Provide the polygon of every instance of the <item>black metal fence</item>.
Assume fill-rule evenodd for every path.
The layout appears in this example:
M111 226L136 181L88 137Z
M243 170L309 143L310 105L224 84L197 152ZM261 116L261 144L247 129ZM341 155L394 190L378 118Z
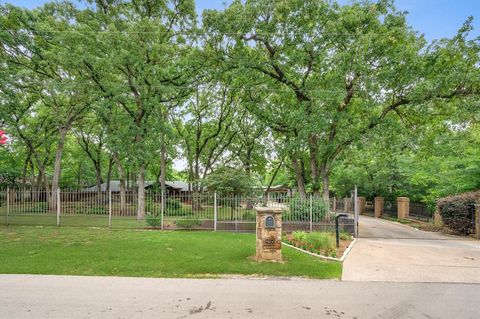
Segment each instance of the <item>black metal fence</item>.
M165 230L189 229L252 232L256 231L256 214L254 206L264 206L282 209L283 230L287 232L296 230L315 231L333 231L335 227L335 217L339 214L330 209L329 203L314 195L309 195L305 198L285 195L273 197L237 195L219 195L215 193L181 194L164 194L152 191L147 191L143 200L139 200L137 192L129 191L122 194L118 192L92 192L73 190L59 190L55 193L20 189L0 190L0 225L40 225L108 227L117 228L142 228L155 227ZM353 233L353 219L341 219L341 229Z
M431 220L433 218L433 214L429 209L427 205L423 203L410 203L409 212L409 218L427 222Z
M365 212L364 210L365 215L372 216L374 216L375 207L374 206L374 202L372 201L366 201L365 206Z
M384 205L383 215L393 218L397 218L398 215L397 210L397 202L395 201L386 201L385 200Z

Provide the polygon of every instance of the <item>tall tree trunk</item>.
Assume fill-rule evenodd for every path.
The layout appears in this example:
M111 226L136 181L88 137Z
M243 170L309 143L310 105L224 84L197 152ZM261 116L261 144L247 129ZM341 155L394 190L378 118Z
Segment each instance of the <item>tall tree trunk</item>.
M321 166L322 186L322 199L326 202L330 201L329 200L329 169L327 165L326 164L322 164Z
M121 215L126 214L126 177L127 175L124 168L121 163L118 157L118 154L113 154L113 159L117 167L118 172L119 176L119 180L120 202L120 213Z
M138 202L137 211L137 220L143 220L145 217L145 165L143 162L140 167L138 176L137 181Z
M68 129L66 127L62 127L59 129L60 135L59 140L57 144L54 166L54 170L52 180L52 188L51 186L52 194L50 204L50 208L53 209L56 207L57 197L57 190L59 187L59 183L61 172L61 163L63 152L65 140Z
M107 173L106 180L106 193L108 194L110 193L111 185L111 179L113 164L113 160L112 156L110 156L109 161Z
M297 183L298 192L302 198L306 198L305 185L303 170L300 165L297 158L292 157L291 162L292 162L292 166L294 170Z
M27 178L29 163L30 165L31 153L30 151L27 155L26 160L25 158L24 165L22 175L22 186L25 187Z
M161 140L160 161L160 184L161 190L164 194L166 191L166 158L167 154L164 136L162 132L161 136Z
M95 165L96 180L97 194L99 196L101 196L102 192L102 178L101 167L101 163L97 162Z
M47 176L45 171L44 164L39 158L38 154L34 152L34 157L37 167L39 171L40 179L39 183L43 183L43 187L45 190L46 197L45 199L47 203L50 203L51 199L50 193L50 189ZM39 189L40 191L40 186Z
M319 194L319 190L320 186L319 179L318 157L318 146L317 139L315 135L312 135L309 139L309 148L310 172L312 180L312 190L315 194Z

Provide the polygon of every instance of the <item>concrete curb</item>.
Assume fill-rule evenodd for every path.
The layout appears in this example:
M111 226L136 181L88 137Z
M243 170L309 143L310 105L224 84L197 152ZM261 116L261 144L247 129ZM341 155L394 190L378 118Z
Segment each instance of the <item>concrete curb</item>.
M343 262L349 253L351 251L357 240L357 238L354 238L353 240L344 252L341 258L338 258L321 255L310 252L292 245L286 243L282 241L282 245L295 249L299 251L318 258L331 261L338 261Z

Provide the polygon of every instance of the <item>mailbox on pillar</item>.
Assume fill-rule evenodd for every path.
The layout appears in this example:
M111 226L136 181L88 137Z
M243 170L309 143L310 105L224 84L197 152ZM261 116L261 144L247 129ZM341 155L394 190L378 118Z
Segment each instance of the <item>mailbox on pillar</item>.
M282 225L282 217L281 219L282 208L255 207L257 213L256 218L256 255L255 259L258 261L282 261L281 245Z

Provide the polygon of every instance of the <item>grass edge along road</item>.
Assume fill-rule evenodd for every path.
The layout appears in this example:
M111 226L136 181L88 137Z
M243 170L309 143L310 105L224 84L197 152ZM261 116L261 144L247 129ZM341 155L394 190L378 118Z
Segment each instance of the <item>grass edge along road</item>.
M285 263L257 263L252 258L255 253L255 234L202 231L181 231L169 232L138 230L113 230L93 228L13 226L0 226L0 274L37 274L114 276L188 278L217 277L224 274L241 275L286 276L301 276L320 279L335 279L341 277L342 268L341 263L321 260L287 247L282 248Z

